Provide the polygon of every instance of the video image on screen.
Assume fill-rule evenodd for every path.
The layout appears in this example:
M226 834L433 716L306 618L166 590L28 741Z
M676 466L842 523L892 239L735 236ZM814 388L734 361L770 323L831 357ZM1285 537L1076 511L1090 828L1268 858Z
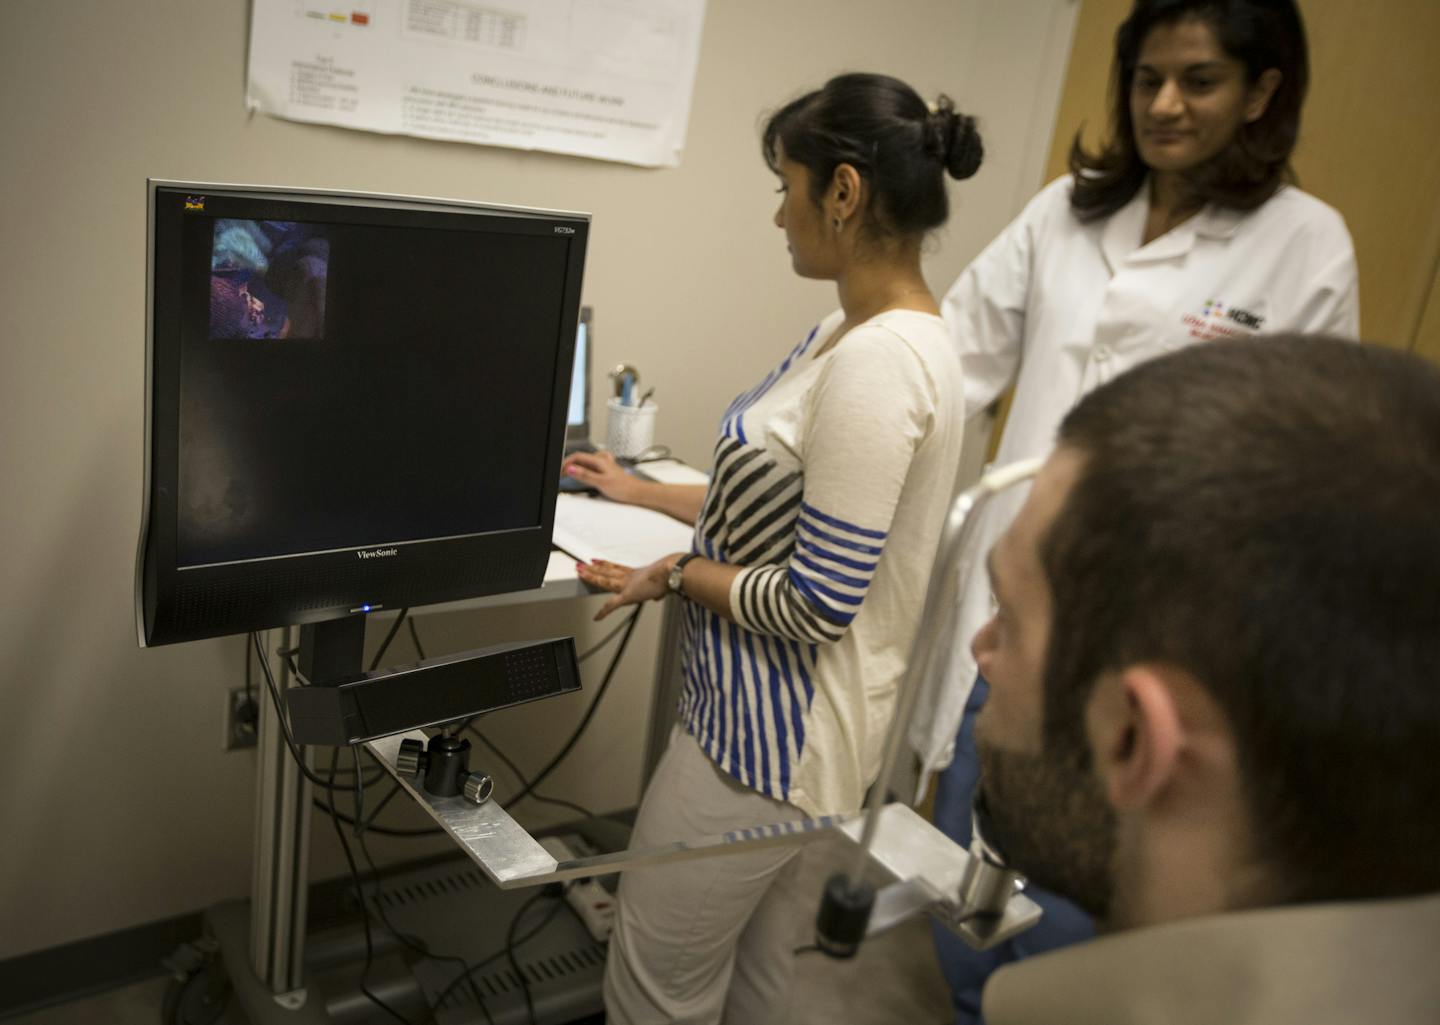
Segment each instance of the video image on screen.
M322 226L288 221L219 219L215 221L211 256L210 337L214 340L247 339L324 339L326 299L330 244Z

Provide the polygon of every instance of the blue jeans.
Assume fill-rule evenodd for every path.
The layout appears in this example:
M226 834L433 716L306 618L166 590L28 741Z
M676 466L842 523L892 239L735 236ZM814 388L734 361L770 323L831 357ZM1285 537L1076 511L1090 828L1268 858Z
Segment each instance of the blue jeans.
M1044 915L1038 925L985 952L972 951L953 931L931 921L941 970L952 992L957 1025L982 1025L981 992L990 974L1001 967L1025 957L1066 946L1092 937L1095 929L1089 916L1070 901L1030 884L1024 892L1042 908ZM971 801L980 770L974 739L974 722L988 695L989 685L982 677L977 677L957 738L954 759L938 780L934 822L948 837L968 847L971 839Z

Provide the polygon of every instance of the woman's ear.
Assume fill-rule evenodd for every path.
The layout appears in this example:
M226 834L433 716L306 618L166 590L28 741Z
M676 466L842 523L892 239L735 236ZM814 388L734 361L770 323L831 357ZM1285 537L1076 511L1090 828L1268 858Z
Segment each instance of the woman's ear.
M1101 775L1111 805L1119 812L1141 810L1163 793L1175 777L1184 740L1184 729L1174 687L1185 674L1166 666L1139 665L1099 680L1086 713L1097 770Z
M835 168L827 195L831 208L828 215L846 222L861 208L861 200L863 181L857 170L849 163L842 163Z
M1281 71L1273 67L1262 72L1253 85L1249 88L1244 115L1246 123L1252 123L1262 118L1283 78Z

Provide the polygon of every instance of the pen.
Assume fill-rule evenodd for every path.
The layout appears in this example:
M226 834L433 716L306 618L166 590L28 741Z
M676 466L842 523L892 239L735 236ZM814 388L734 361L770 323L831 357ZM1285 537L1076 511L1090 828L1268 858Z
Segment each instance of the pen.
M627 372L621 376L621 405L628 407L633 405L633 397L635 377L632 373Z
M629 405L629 401L624 392L627 383L632 389L639 379L638 370L632 365L625 363L620 363L610 370L608 375L613 383L614 397L622 400L622 404Z

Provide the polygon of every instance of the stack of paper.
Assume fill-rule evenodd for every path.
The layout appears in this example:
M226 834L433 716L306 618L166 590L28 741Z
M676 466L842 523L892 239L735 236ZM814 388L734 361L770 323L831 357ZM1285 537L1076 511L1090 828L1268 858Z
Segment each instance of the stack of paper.
M561 493L557 500L553 544L584 563L598 559L633 567L647 565L671 553L690 551L694 528L659 512L597 498Z

